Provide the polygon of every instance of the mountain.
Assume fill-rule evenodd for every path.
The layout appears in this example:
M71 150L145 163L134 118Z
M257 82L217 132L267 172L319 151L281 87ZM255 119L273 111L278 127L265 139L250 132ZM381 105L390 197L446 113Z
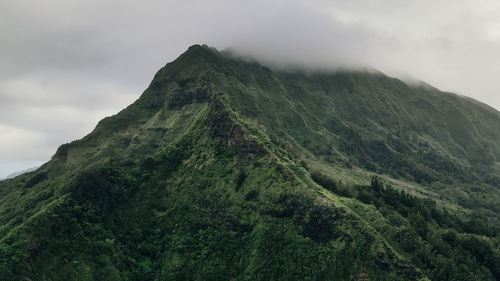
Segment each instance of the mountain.
M33 171L37 169L39 167L32 167L21 171L15 172L10 174L6 177L3 179L8 179L16 177L25 173Z
M34 171L0 182L0 275L2 280L500 280L500 192L500 112L469 98L439 91L427 85L413 86L375 71L342 71L330 72L278 71L205 46L194 45L174 61L161 68L139 99L116 115L103 119L90 134L82 139L60 146L50 161Z

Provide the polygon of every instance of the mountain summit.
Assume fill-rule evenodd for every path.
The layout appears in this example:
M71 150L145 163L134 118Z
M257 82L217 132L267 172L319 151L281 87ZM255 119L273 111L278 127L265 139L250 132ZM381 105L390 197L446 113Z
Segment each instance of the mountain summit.
M500 112L474 100L426 86L412 86L378 72L366 71L309 72L273 70L206 46L194 45L174 61L161 68L139 99L116 115L103 119L90 134L82 139L60 146L50 161L37 170L0 183L0 279L5 280L500 280L500 221Z

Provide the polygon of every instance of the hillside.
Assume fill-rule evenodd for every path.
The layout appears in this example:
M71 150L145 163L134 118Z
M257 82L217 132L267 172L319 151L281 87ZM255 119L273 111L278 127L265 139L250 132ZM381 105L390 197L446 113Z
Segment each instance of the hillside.
M367 280L500 280L500 222L497 214L500 210L500 113L482 103L426 86L411 86L378 72L366 71L309 72L272 70L263 66L205 46L194 45L177 59L158 71L151 83L138 100L116 115L104 119L85 138L61 146L50 161L35 171L0 182L0 277L4 280Z

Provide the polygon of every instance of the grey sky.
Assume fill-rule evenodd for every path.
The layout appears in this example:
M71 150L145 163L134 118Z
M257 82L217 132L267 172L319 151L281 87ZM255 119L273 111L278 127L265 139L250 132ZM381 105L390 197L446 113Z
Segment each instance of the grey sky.
M314 67L332 67L342 65L369 65L393 76L412 76L442 89L467 95L500 109L500 85L497 81L500 70L500 2L495 0L475 1L445 0L365 0L301 1L287 0L219 1L186 0L138 1L55 0L21 1L0 0L0 179L12 172L31 167L49 159L60 144L82 137L93 129L98 120L115 113L136 99L147 86L156 71L167 62L173 60L190 45L203 42L219 49L232 48L266 62L283 65L291 63Z

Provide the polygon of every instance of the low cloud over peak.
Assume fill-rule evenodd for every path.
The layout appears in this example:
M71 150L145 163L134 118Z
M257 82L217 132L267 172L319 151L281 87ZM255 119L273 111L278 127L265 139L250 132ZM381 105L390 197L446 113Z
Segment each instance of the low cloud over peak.
M462 93L500 109L500 85L496 82L500 67L500 2L489 0L478 2L445 0L441 1L419 0L402 1L390 0L363 1L359 0L311 1L260 0L252 1L150 0L139 3L135 1L59 0L42 0L27 4L21 1L4 1L0 3L0 33L3 43L0 47L0 123L7 137L0 137L0 147L12 147L0 151L0 160L11 161L18 159L47 160L60 144L83 136L91 130L99 119L116 112L136 99L152 78L156 70L179 55L189 46L196 43L205 43L220 50L229 48L243 55L250 55L263 62L283 67L291 65L322 69L326 68L371 66L393 76L415 77L441 89ZM11 172L4 169L0 171L0 178Z

